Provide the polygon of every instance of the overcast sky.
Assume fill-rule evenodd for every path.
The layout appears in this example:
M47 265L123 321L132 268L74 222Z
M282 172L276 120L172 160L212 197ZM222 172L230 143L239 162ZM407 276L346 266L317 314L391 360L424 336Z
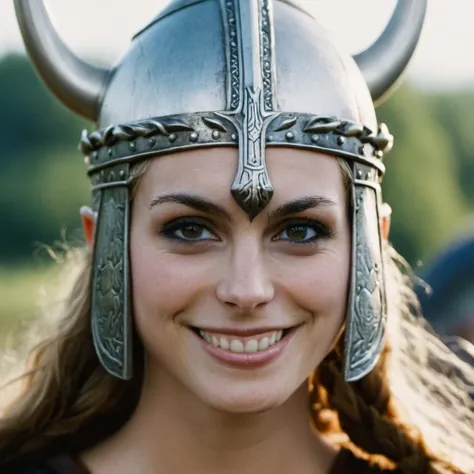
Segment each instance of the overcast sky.
M162 8L169 0L47 0L46 4L61 35L74 51L81 56L101 58L104 62L113 63L125 52L132 35ZM428 14L420 44L408 73L408 78L423 87L474 88L474 0L429 0ZM303 0L353 53L368 46L377 36L387 21L395 4L395 0ZM12 0L0 0L0 55L12 51L24 51L14 13Z

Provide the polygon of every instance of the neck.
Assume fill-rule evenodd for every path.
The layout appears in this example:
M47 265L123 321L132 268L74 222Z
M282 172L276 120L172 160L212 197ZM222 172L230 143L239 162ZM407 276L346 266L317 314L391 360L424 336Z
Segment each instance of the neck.
M305 383L282 405L257 414L236 414L220 412L201 402L181 384L162 371L156 379L146 378L139 403L130 421L121 431L83 456L84 463L93 474L140 472L144 474L178 474L187 472L225 474L250 474L296 472L300 474L327 474L337 452L312 431L309 421L307 388Z

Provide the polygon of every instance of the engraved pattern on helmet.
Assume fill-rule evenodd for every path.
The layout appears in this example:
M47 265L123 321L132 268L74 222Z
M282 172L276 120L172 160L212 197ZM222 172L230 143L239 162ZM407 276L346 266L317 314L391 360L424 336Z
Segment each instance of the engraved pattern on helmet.
M128 360L131 348L130 340L128 298L128 286L126 282L128 278L127 264L125 260L128 253L128 244L127 240L128 224L127 220L128 190L125 186L102 191L101 202L94 254L92 317L92 330L95 347L102 364L112 374L122 378L127 378L131 375Z

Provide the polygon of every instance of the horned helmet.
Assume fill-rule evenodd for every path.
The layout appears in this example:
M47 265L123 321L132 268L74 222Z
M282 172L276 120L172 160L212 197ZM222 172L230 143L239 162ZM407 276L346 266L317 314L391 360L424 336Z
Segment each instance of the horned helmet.
M98 129L91 133L83 132L79 147L85 156L92 185L93 207L98 216L95 233L92 274L91 328L96 352L105 370L122 379L132 378L132 333L129 248L131 164L178 151L206 147L229 146L238 148L238 164L231 188L232 196L252 220L272 199L273 189L265 160L267 147L291 147L321 152L344 159L351 169L352 264L344 343L344 376L347 381L358 380L373 369L382 350L387 313L380 224L381 182L385 169L381 158L392 146L393 138L384 124L377 125L374 106L389 91L405 69L417 45L425 16L427 0L399 0L387 27L377 41L365 51L353 57L339 50L325 29L295 0L174 0L134 37L128 50L118 64L108 69L89 64L74 55L55 32L42 0L14 0L17 16L27 50L40 75L54 94L73 111L95 122Z

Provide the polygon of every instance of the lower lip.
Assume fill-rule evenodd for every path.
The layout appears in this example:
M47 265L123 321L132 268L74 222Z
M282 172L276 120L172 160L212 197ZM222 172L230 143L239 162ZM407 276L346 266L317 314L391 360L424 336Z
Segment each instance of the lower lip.
M252 353L236 353L217 347L210 343L209 343L196 334L196 336L200 341L207 352L213 357L219 361L228 365L241 368L254 368L263 366L273 361L279 357L294 334L294 329L291 329L280 341L265 350Z

